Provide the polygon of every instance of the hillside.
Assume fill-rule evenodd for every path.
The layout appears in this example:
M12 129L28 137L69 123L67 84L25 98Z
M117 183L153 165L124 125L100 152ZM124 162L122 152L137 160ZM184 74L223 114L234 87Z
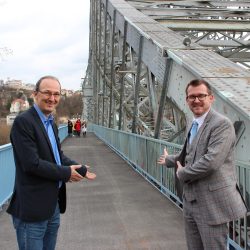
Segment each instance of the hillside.
M28 101L31 107L33 104L32 91L19 89L20 90L0 86L0 141L0 145L4 144L9 143L9 138L10 126L7 125L5 120L6 116L10 113L10 108L12 101L18 98L24 98L24 94L26 96ZM56 111L56 120L57 124L68 122L67 121L68 118L78 117L81 116L83 108L82 95L78 92L69 97L62 96L59 104Z
M14 89L6 87L1 86L0 89L0 118L6 118L6 117L10 112L10 108L12 101L18 98L22 98L25 95L31 107L33 104L32 91L28 90L20 89ZM74 116L80 116L82 113L83 104L82 103L82 95L77 92L77 93L70 96L69 97L63 96L61 98L59 106L58 105L56 113L57 119L61 117L65 117L70 118Z

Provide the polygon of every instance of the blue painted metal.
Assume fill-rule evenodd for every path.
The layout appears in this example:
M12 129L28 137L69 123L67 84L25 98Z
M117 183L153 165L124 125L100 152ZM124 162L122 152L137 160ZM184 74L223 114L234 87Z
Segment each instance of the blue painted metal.
M59 134L60 142L61 142L68 137L68 132L67 125L59 125L58 131L59 129Z
M14 183L15 173L15 165L13 155L12 145L10 144L11 143L0 146L0 196L0 207L11 197Z
M179 207L182 207L182 201L178 198L174 183L174 169L168 169L157 164L158 157L162 154L164 147L167 147L168 153L173 154L178 153L181 149L180 145L175 144L135 134L99 126L93 124L89 125L89 131L93 131L96 135L115 151L133 167L140 174ZM243 222L239 220L232 223L232 239L229 238L228 243L229 250L237 249L238 250L248 249L248 245L250 244L247 234L248 230L247 225L247 219L245 215ZM249 179L250 171L250 165L242 162L237 162L236 167L244 199L248 201L249 197L250 183Z
M9 200L12 194L13 190L14 183L15 177L15 165L14 161L12 145L10 144L11 143L0 146L0 208ZM61 142L68 136L67 125L63 125L59 126L59 137Z

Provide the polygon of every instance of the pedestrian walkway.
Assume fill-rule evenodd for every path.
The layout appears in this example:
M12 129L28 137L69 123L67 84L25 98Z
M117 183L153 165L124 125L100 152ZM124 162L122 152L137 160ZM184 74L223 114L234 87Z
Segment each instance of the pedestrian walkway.
M93 182L85 180L79 183L71 183L67 184L67 210L65 214L61 216L61 225L58 238L57 250L164 250L187 250L184 235L184 229L181 209L178 208L142 177L129 165L101 141L92 133L88 133L85 138L79 138L75 137L66 139L63 145L64 153L77 161L91 166L91 170L97 174L97 178ZM17 249L15 235L9 217L6 213L0 212L0 250L4 249L13 250Z

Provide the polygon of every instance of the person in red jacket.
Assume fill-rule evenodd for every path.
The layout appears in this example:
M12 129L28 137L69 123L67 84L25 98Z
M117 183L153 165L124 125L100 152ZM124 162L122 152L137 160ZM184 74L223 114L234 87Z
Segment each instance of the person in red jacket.
M78 118L74 126L76 133L80 138L81 128L81 120Z

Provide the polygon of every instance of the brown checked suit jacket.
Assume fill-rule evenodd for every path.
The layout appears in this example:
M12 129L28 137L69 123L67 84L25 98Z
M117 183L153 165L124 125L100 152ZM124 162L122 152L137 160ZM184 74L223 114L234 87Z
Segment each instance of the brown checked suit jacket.
M176 167L176 161L181 160L184 168L178 172L178 177L183 186L183 199L190 202L195 200L199 205L202 219L211 225L215 225L225 223L238 218L243 217L246 212L246 207L238 188L235 167L234 155L235 139L235 133L234 128L229 119L214 111L210 110L192 143L186 143L179 155L172 155L167 157L166 162L167 167Z

